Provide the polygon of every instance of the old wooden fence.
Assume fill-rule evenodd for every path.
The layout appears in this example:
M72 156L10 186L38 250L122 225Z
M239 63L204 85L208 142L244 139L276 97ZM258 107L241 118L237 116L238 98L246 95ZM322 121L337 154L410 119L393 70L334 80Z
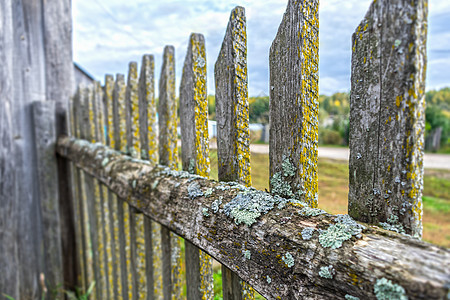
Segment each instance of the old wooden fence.
M331 215L318 208L317 169L318 119L318 1L290 1L270 51L270 193L251 188L248 116L246 25L244 9L238 6L232 11L220 53L215 65L216 108L218 147L219 182L208 179L210 168L209 155L205 39L200 33L190 35L181 81L178 120L175 93L175 58L173 46L165 47L159 85L159 101L155 100L154 56L143 55L139 74L137 62L130 62L128 75L105 76L105 85L88 88L80 87L71 103L69 115L71 135L58 137L56 152L73 164L70 187L75 201L75 222L80 284L85 290L95 280L93 299L181 299L185 285L188 299L213 299L212 257L222 263L223 299L254 299L254 290L271 299L448 299L450 283L450 252L446 249L419 241L421 236L424 115L424 91L426 56L427 0L377 0L372 3L368 12L353 36L350 145L350 174L349 215ZM44 142L53 140L55 133L44 129L51 126L49 102L35 104L36 132L51 132ZM181 128L181 166L178 158L177 125ZM45 143L38 163L45 164ZM41 186L52 186L43 174Z

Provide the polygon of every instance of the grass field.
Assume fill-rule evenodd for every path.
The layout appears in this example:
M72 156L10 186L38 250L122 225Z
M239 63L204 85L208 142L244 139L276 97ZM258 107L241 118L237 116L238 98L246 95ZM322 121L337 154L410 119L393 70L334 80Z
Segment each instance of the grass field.
M450 171L446 170L429 170L425 170L423 197L424 208L423 219L423 240L441 246L450 247ZM348 162L328 159L319 158L319 207L333 214L341 213L339 214L347 213L348 185ZM251 167L252 185L256 188L263 190L268 189L269 175L269 158L267 154L258 154L252 153L251 158ZM211 150L211 177L217 180L217 154L216 150Z

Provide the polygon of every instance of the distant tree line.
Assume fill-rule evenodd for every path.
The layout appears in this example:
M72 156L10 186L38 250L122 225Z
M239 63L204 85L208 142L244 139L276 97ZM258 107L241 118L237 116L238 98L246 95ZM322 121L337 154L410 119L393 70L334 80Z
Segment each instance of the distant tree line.
M322 95L319 96L319 144L344 145L348 145L349 123L349 114L350 108L349 93L336 93L330 96ZM427 136L441 127L440 148L446 152L450 152L450 88L446 87L439 90L433 90L426 93L426 136ZM269 96L261 97L249 97L249 113L250 123L258 123L267 124L269 121ZM215 120L215 97L211 94L208 98L208 107L210 119Z

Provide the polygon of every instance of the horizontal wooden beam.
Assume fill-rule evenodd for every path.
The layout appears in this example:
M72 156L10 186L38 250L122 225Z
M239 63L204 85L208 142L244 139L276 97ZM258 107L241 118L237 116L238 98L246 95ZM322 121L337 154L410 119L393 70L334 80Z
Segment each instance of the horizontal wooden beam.
M149 162L133 159L105 146L71 138L63 137L58 140L57 153L73 161L80 168L99 179L121 198L127 201L147 216L160 223L206 252L235 272L264 296L273 299L340 299L351 296L363 299L386 299L394 297L406 296L410 299L445 299L449 291L450 273L450 251L409 237L353 221L346 215L330 215L321 210L309 208L300 202L285 199L233 183L219 183L199 176L172 170L163 166L152 166Z

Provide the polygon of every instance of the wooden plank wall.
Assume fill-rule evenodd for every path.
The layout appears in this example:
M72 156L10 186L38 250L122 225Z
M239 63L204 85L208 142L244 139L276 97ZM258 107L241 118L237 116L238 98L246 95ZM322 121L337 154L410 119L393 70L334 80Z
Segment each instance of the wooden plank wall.
M8 194L0 198L0 205L2 213L0 228L0 242L2 253L1 263L5 276L0 276L0 290L18 299L31 299L40 297L42 288L39 278L46 277L41 245L44 231L41 216L36 212L40 210L37 165L33 158L37 156L34 140L31 103L37 101L53 101L58 112L56 130L56 135L67 129L65 114L71 92L73 74L72 55L72 35L71 4L69 0L55 1L34 0L12 1L1 1L0 8L1 39L0 54L2 61L0 82L1 98L1 147L2 157L8 157L8 161L0 164L0 181L2 185L1 191ZM68 288L75 286L76 268L74 262L75 248L73 230L73 214L70 197L65 192L67 185L59 191L60 203L65 203L60 209L61 218L62 248L65 253L63 263L65 282L61 273L57 282L46 287L49 292L61 284ZM58 167L58 171L65 171L70 181L70 173L67 165Z

